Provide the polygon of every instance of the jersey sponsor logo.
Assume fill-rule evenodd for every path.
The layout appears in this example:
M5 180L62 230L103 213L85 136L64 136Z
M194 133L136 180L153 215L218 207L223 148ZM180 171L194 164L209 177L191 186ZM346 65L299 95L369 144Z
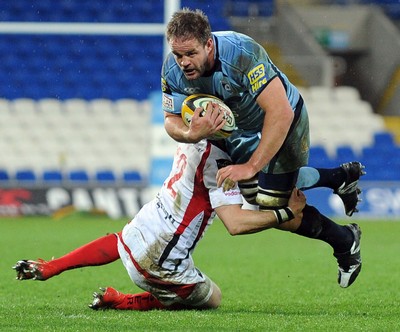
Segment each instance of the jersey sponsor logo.
M163 78L161 78L161 84L162 92L165 93L171 94L172 92L167 83L165 79Z
M229 191L225 191L224 194L226 196L237 196L242 194L238 191L234 191L230 190Z
M179 224L179 223L167 210L161 201L159 196L157 196L157 202L156 204L158 209L160 209L164 215L164 219L167 220L168 220L173 224Z
M173 98L169 96L164 93L163 92L162 99L162 104L163 110L168 111L174 111L174 105Z
M253 93L260 89L263 86L267 83L267 79L265 76L265 69L264 64L260 64L252 69L247 75L249 79L251 85L251 89Z
M184 87L184 92L189 95L200 93L201 89L198 87L186 87L185 89Z

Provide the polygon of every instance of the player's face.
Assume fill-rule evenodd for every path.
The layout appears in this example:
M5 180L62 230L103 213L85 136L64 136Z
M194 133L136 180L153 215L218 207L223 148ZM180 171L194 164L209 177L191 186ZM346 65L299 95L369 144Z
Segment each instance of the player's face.
M194 39L171 39L169 42L170 47L175 58L176 62L183 72L185 76L188 80L192 80L196 79L200 77L207 71L211 69L213 56L212 54L213 48L213 44L212 39L209 39L206 44L207 45L202 45L198 40Z

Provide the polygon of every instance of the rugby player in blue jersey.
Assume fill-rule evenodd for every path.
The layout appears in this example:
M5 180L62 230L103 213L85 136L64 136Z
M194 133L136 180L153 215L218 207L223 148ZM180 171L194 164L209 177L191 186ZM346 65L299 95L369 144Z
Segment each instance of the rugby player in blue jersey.
M292 190L295 186L304 189L325 186L333 189L344 202L346 214L350 216L355 212L359 194L358 181L364 167L358 162L350 162L333 169L318 169L307 167L309 152L309 126L306 106L298 90L274 64L263 47L248 36L232 31L212 32L207 16L201 11L184 8L174 13L166 28L166 37L171 50L162 66L163 109L165 116L165 129L172 138L179 142L194 143L211 136L224 125L224 117L212 108L208 116L200 116L200 109L196 110L189 128L184 124L180 115L182 101L189 95L199 93L217 96L227 104L235 115L237 130L223 142L234 163L219 170L217 180L218 186L231 182L238 182L246 199L257 203L261 210L274 210L286 206ZM347 287L353 283L361 269L360 242L361 232L357 224L339 225L323 215L314 207L307 205L303 211L303 220L295 233L306 237L319 239L331 245L338 262L340 286Z

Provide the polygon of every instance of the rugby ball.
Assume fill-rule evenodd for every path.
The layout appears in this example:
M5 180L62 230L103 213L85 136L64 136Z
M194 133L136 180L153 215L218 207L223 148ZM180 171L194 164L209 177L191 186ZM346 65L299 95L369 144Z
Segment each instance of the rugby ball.
M196 108L200 107L203 108L203 112L200 114L204 115L205 114L208 103L211 102L218 104L220 108L220 111L224 112L224 117L226 120L226 122L222 129L221 129L209 139L224 139L230 136L236 128L235 118L232 112L228 106L224 102L218 98L214 96L206 94L194 94L185 98L182 104L181 111L181 115L184 123L189 127L193 115Z

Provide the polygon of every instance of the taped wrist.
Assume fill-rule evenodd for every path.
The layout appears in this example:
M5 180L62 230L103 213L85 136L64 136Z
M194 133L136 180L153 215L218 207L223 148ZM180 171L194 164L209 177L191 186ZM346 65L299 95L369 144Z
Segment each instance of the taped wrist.
M276 216L277 222L279 224L281 224L290 220L294 219L294 215L292 211L289 207L285 207L277 210L273 210Z

